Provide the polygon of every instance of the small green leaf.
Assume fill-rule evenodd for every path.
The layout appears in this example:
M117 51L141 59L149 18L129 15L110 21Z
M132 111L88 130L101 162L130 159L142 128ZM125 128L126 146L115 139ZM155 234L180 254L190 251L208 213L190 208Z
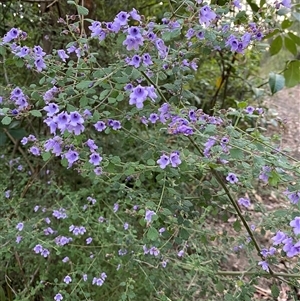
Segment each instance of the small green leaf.
M244 157L244 154L242 150L235 148L231 148L230 150L230 154L231 158L236 159L240 159L241 161Z
M42 117L42 113L38 110L34 110L30 111L30 114L33 116L38 117Z
M269 51L271 55L271 56L277 54L281 49L283 45L283 40L281 36L280 35L276 37L271 43Z
M284 38L284 43L287 50L289 50L295 57L297 54L297 47L294 41L291 39L287 37Z
M239 220L237 220L233 223L233 227L235 231L239 232L241 229L241 224Z
M152 159L148 159L147 161L147 165L151 166L155 166L156 164L154 160Z
M78 5L77 4L77 9L79 14L82 15L88 15L89 11L86 7Z
M268 183L272 186L277 186L280 180L280 178L279 174L275 171L273 171L275 170L271 171L268 179Z
M291 32L288 32L289 37L299 46L300 46L300 37Z
M50 159L51 155L51 153L49 152L44 152L46 153L42 153L42 157L44 161L48 161Z
M154 241L157 240L158 236L159 238L159 234L158 232L154 227L150 227L148 230L147 234L147 238L150 240Z
M284 29L291 27L294 22L288 19L287 19L283 21L281 25L281 28Z
M5 116L1 121L2 124L5 125L9 125L11 123L12 119L11 117L7 116Z
M293 60L288 63L287 68L284 72L285 81L286 87L293 87L300 83L300 61L298 60Z
M272 72L272 73L269 74L269 84L271 91L272 94L274 94L283 89L285 84L285 80L284 76L277 74L276 74Z
M224 289L224 287L223 283L219 281L216 285L216 289L219 293L223 293Z
M92 83L91 81L83 81L79 82L76 86L76 88L79 90L84 90L88 88L89 88Z
M275 284L274 283L271 287L271 293L273 297L274 298L278 298L278 297L280 293L280 291L277 285Z

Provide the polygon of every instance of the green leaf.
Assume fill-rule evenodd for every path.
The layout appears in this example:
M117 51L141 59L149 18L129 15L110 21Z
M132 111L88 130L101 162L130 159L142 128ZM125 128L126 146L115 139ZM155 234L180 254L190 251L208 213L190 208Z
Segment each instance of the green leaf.
M244 154L242 150L235 148L231 148L230 150L230 154L231 158L236 159L240 159L241 161L244 157Z
M280 291L277 285L275 284L274 283L271 287L271 293L273 297L274 298L278 298L278 297L280 293Z
M44 152L46 153L42 153L42 157L44 161L48 161L50 159L51 155L51 153L49 152Z
M241 224L239 220L237 220L233 223L233 227L236 232L239 232L241 229Z
M219 293L223 293L225 287L224 287L223 283L219 281L216 285L216 289Z
M92 83L91 81L83 81L79 82L76 86L76 88L79 90L84 90L88 88L89 88Z
M288 32L289 37L299 46L300 46L300 37L295 35L294 33L290 32Z
M284 38L284 43L287 50L289 50L295 57L297 54L297 48L295 42L291 39L287 37Z
M2 124L5 125L9 125L11 123L12 119L11 117L7 116L5 116L1 121Z
M25 135L26 137L26 132L24 128L19 128L21 129L10 129L9 132L13 138L18 139L22 139Z
M283 89L285 84L285 80L284 76L271 72L269 75L269 86L271 90L272 95Z
M79 14L82 15L88 15L89 11L86 7L78 5L77 4L77 9Z
M281 49L283 45L283 40L281 36L280 35L276 37L271 43L269 51L271 55L271 56L277 54Z
M147 161L147 165L151 166L155 166L156 164L154 160L152 159L148 159Z
M38 117L42 117L42 113L38 110L34 110L30 111L30 114L33 116Z
M299 22L300 22L300 13L298 12L294 12L296 11L292 12L292 16Z
M0 134L0 146L4 146L7 140L7 137L5 133L1 131Z
M300 61L298 60L293 60L288 63L287 68L284 72L285 81L286 87L293 87L300 83Z
M101 100L102 100L108 95L110 91L109 90L105 90L101 92L99 98Z
M287 19L283 21L281 25L281 28L284 29L288 28L292 26L294 22L288 19Z
M250 0L246 0L246 1L249 5L251 8L253 12L258 12L259 10L259 9L258 5L254 2L253 2Z
M147 234L147 238L150 240L154 241L157 240L158 236L159 238L159 234L158 232L154 227L150 227L148 230Z
M273 171L275 170L271 171L268 179L268 183L272 186L277 186L278 182L279 184L280 178L279 174L275 171Z

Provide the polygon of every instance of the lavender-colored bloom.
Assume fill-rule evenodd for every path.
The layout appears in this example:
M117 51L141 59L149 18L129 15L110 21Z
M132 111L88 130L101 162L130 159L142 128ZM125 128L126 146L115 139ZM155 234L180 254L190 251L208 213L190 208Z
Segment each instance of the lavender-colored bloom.
M129 226L129 224L128 223L124 223L123 228L124 226L124 230L128 230Z
M300 191L295 191L297 192L288 193L287 195L292 204L298 204L298 203L300 199Z
M264 36L261 32L258 31L255 36L256 40L261 41Z
M268 175L271 171L271 167L267 166L263 166L262 169L262 171L259 176L259 179L267 183L268 181L269 175Z
M86 143L87 146L89 147L90 151L94 151L99 148L98 147L97 145L96 145L94 140L90 139L88 139Z
M256 108L257 113L260 115L264 113L264 109L262 108Z
M290 223L290 226L294 228L293 230L295 234L296 235L300 234L300 217L295 217L294 220L293 219Z
M259 264L257 265L260 265L264 271L269 272L269 267L267 262L265 261L261 261L257 263Z
M185 36L189 41L195 34L195 30L193 28L189 28Z
M159 121L159 116L155 113L151 113L148 119L149 119L149 121L153 124L155 124L158 119Z
M200 32L197 32L196 36L199 40L203 40L205 37L205 35L203 31L198 31Z
M254 113L255 109L254 107L250 106L249 106L245 108L245 112L250 115L252 115Z
M33 212L37 212L39 210L39 206L37 205L36 205L33 210L35 211Z
M22 236L18 235L16 238L16 242L18 245L21 241L22 240Z
M36 254L38 254L42 252L43 248L40 244L37 244L33 249Z
M133 8L129 13L130 17L134 20L139 21L141 21L141 17L138 13L136 9Z
M62 260L63 263L67 263L69 261L69 257L64 257Z
M200 9L199 16L199 22L201 25L204 24L207 26L211 25L210 24L217 16L211 9L207 4Z
M63 298L62 294L59 293L55 295L54 300L57 301L61 301Z
M57 104L53 103L47 103L49 104L42 109L47 112L47 116L49 116L49 117L53 116L57 113L59 112L59 106Z
M163 231L164 233L166 229L163 227L159 229L160 236L161 234L162 236Z
M143 63L146 67L147 66L154 64L153 63L151 59L151 57L149 53L145 53L145 55L144 53L142 57Z
M103 172L101 167L97 167L93 170L94 172L97 176L98 176L102 174Z
M128 19L130 15L126 12L122 11L118 13L115 19L115 22L117 22L122 26L123 26L127 25Z
M130 83L126 84L126 86L124 88L125 91L132 91L133 89L133 85Z
M145 244L143 247L143 250L145 255L149 253L149 250Z
M50 235L54 233L54 230L50 227L47 228L43 230L45 231L43 231L46 236Z
M247 208L249 208L251 204L249 199L245 198L241 198L238 200L238 204Z
M98 219L98 222L103 223L105 220L106 219L102 216L101 215Z
M143 38L141 37L133 37L129 35L128 35L124 41L123 40L123 45L126 46L127 51L134 50L138 51L140 46L144 45L143 44Z
M60 210L53 210L53 211L52 215L58 219L63 219L67 218L67 214L65 213L65 209L63 208L58 209Z
M109 125L111 126L113 130L118 130L122 128L121 123L120 121L116 120L112 120L112 124Z
M89 162L95 166L99 165L103 158L97 153L95 152L90 155L90 159Z
M79 161L79 154L77 152L70 149L69 151L68 149L68 152L64 154L64 156L68 161L68 168L70 168L78 159Z
M30 152L35 156L39 156L40 154L40 149L38 147L34 146L33 146L29 149L29 153Z
M24 46L20 48L19 52L15 53L17 54L15 55L19 57L22 58L29 54L30 53L30 49L26 46Z
M101 132L105 130L106 126L104 121L98 121L94 126L97 131Z
M151 255L154 255L156 258L160 253L160 252L158 248L153 246L153 248L152 246L149 250L149 254Z
M164 154L157 160L157 162L155 163L159 164L160 168L165 169L168 164L170 164L170 157Z
M87 274L83 274L83 275L82 278L83 276L83 281L87 281Z
M115 203L113 207L113 212L116 213L117 212L119 208L119 204L117 203Z
M180 250L177 255L179 257L183 257L184 255L184 250Z
M138 55L134 55L131 59L130 61L129 59L128 65L131 65L135 67L135 68L139 68L142 61L141 57Z
M80 114L76 111L72 112L71 112L69 116L69 125L74 126L75 126L79 124L83 124L84 122L84 120Z
M226 176L226 180L232 184L234 184L238 182L238 180L237 176L233 173L229 173L227 177Z
M36 57L42 57L46 55L46 54L43 50L41 46L37 45L38 46L34 46L33 49L34 53Z
M145 216L145 221L146 219L147 223L150 223L154 214L155 216L156 214L154 211L146 209Z
M93 239L90 237L89 236L86 240L86 244L90 244L91 243Z
M148 92L146 88L141 86L142 85L139 85L133 89L130 95L129 105L133 105L135 104L138 109L144 108L143 107L143 103L146 99L148 95Z
M46 65L43 59L44 58L38 57L35 61L34 63L36 68L37 68L37 71L40 72L44 69L46 69Z
M205 157L209 157L211 148L213 147L216 142L216 138L214 137L210 137L204 145L204 153Z
M45 258L46 258L50 255L50 251L49 250L44 248L41 252L41 255Z
M163 268L166 268L168 261L169 260L165 260L161 262L161 264Z
M64 279L63 281L67 284L70 284L68 283L72 282L72 279L68 274Z
M14 39L15 39L19 36L20 32L17 28L11 28L6 34L3 38L3 42L6 43L8 43Z
M65 50L61 49L56 51L58 52L57 53L60 58L63 62L66 62L66 59L69 58L69 55L66 54Z
M287 8L291 8L291 0L283 0L279 3L281 4L285 7Z
M181 154L177 151L175 151L171 153L169 159L170 157L170 162L172 166L172 167L176 167L181 164L180 155Z
M239 9L242 9L242 7L239 0L235 0L231 3L233 3L233 5Z
M24 226L24 223L21 222L16 225L16 229L19 231L22 231Z
M127 254L127 250L125 249L120 249L118 252L119 256L123 256Z

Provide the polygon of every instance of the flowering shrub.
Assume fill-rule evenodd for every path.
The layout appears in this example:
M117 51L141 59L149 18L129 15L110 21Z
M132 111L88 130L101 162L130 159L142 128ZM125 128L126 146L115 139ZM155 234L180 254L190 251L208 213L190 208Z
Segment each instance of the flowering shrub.
M1 130L14 145L13 158L8 159L8 151L1 158L2 181L1 208L1 247L3 255L1 263L1 283L7 300L101 300L136 300L197 300L217 297L226 300L250 300L254 294L253 285L259 277L273 277L272 295L276 298L279 294L278 284L284 281L290 285L290 293L295 295L296 279L300 264L294 262L291 275L276 270L277 262L297 258L300 252L300 220L298 207L300 195L298 162L260 133L260 120L264 112L262 107L242 101L234 107L209 114L189 103L197 96L185 88L198 69L197 58L193 56L193 50L201 46L211 52L218 51L242 56L272 29L260 19L240 27L235 25L241 15L232 16L230 9L241 10L239 1L219 7L195 1L183 2L166 14L161 23L147 22L134 8L130 12L120 11L112 22L90 21L90 34L85 35L82 26L87 10L70 0L77 8L79 14L65 21L65 31L74 41L48 55L40 46L26 47L27 34L18 28L11 28L1 40L1 53L13 57L17 66L39 76L39 81L29 86L6 86L1 97ZM267 214L253 191L274 188L293 204L286 209ZM249 271L238 274L222 269L227 254L220 251L220 245L226 250L249 253ZM102 44L108 39L115 44L113 51L116 61L106 66L100 65L96 49L91 46L95 42ZM230 216L234 218L233 228L238 234L229 235L211 225L213 221L229 223ZM273 233L272 239L263 245L258 239L267 229ZM252 220L250 209L264 214L262 220ZM271 12L279 8L266 6L265 10ZM223 276L242 276L228 279ZM286 1L279 5L288 6Z

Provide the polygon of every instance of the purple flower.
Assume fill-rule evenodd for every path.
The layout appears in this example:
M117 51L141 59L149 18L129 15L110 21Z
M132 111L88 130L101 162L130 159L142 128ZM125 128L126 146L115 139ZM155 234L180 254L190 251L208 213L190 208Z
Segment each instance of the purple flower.
M38 254L42 252L43 248L39 243L38 245L36 245L33 249L36 254Z
M41 46L37 45L38 46L34 46L33 49L34 53L36 57L42 57L46 55L46 54L43 50Z
M145 213L145 221L146 219L147 223L150 223L152 219L152 216L157 214L153 211L147 209Z
M18 231L22 231L24 226L24 223L21 222L17 224L16 228Z
M70 168L79 158L79 154L77 152L70 149L67 153L66 152L64 156L68 161L68 168Z
M271 171L271 167L267 166L263 166L262 169L262 171L259 176L259 179L267 183L268 182L269 174Z
M287 8L291 8L291 0L283 0L279 3L281 4L285 7Z
M86 143L87 146L89 147L90 151L94 151L99 148L98 147L97 145L96 145L94 140L90 139L88 139Z
M94 126L97 131L102 132L104 129L105 131L106 126L104 121L98 121Z
M260 265L264 271L269 272L269 267L267 262L265 261L261 261L257 263L259 264L257 265Z
M159 116L155 113L151 113L149 117L149 121L153 124L155 124L158 119L159 121Z
M139 46L142 46L143 44L143 38L138 36L137 37L133 37L130 35L129 34L123 42L123 45L127 47L126 48L129 52L130 50L134 50L138 51L139 50Z
M65 257L62 259L63 260L61 261L65 263L69 261L69 257Z
M63 298L63 296L59 293L55 295L54 300L57 301L61 301Z
M64 279L63 281L67 284L70 284L68 283L72 282L72 279L68 274Z
M161 264L163 268L166 268L168 261L169 260L165 260L161 262Z
M137 105L135 106L139 109L143 108L143 103L146 99L148 95L148 92L146 88L141 86L142 85L139 85L133 89L130 95L129 105Z
M160 236L161 234L162 236L163 231L164 233L166 229L163 227L159 229Z
M160 252L158 248L153 246L153 248L152 246L149 250L149 254L151 255L154 255L156 258L160 253Z
M69 55L66 54L65 50L61 49L56 51L58 52L57 53L60 58L63 62L66 62L66 59L69 58Z
M184 250L180 250L177 255L179 257L183 257L184 255Z
M204 25L209 26L211 22L215 19L217 15L216 15L207 4L200 9L199 16L199 22L201 25L206 24Z
M3 42L6 43L10 42L11 40L15 39L19 36L20 32L19 30L15 28L11 28L6 34L3 39Z
M165 169L168 164L170 164L170 160L169 156L168 156L164 154L157 160L157 164L159 164L160 168Z
M128 230L129 226L129 224L128 223L124 223L123 228L124 226L124 230Z
M130 16L132 19L137 21L141 21L141 16L140 16L135 8L133 8L132 11L129 12Z
M50 251L49 250L44 248L41 252L41 255L45 258L46 258L50 255Z
M193 28L189 28L185 36L189 41L195 34L195 30Z
M103 158L97 153L95 152L90 155L90 159L89 162L95 166L99 165Z
M38 147L34 146L33 146L29 149L29 153L30 152L35 156L39 156L40 155L40 151Z
M245 198L241 198L238 200L238 204L247 208L249 208L251 204L249 199Z
M53 116L57 113L59 112L59 106L57 104L53 103L47 103L49 104L42 109L47 112L47 116L49 116L49 117Z
M46 66L44 61L43 58L39 57L35 60L35 64L34 62L36 69L37 67L37 71L40 72L44 69L46 69Z
M134 55L128 63L128 65L131 65L135 67L135 68L139 68L142 61L141 57L138 55Z
M226 176L226 180L232 184L234 184L238 182L238 180L237 176L233 173L229 173L227 177Z
M233 3L233 5L239 9L242 9L242 7L239 0L235 0L231 3Z
M113 130L118 130L122 128L121 123L120 121L116 120L112 120L111 124L109 125L111 126Z
M297 192L292 192L287 194L288 198L291 202L293 204L298 204L298 203L300 199L300 191L295 191Z
M94 169L94 173L98 176L102 174L103 172L101 167L97 167Z
M172 166L172 167L176 167L181 164L180 155L181 154L177 151L175 151L171 153L169 159Z
M153 63L151 59L151 57L149 53L145 53L145 55L144 53L142 57L143 63L146 67L147 66L154 64Z
M22 236L18 235L16 238L16 242L18 245L21 241L22 240Z
M113 212L116 213L117 212L119 208L119 204L117 203L115 203L113 207Z
M250 106L249 106L245 108L245 112L250 115L252 115L254 113L255 109L254 107Z
M294 230L295 235L296 235L300 234L300 217L295 217L294 220L293 219L290 223L290 226L294 228L293 230Z
M83 276L83 281L87 281L87 274L83 274L83 275L82 278Z

